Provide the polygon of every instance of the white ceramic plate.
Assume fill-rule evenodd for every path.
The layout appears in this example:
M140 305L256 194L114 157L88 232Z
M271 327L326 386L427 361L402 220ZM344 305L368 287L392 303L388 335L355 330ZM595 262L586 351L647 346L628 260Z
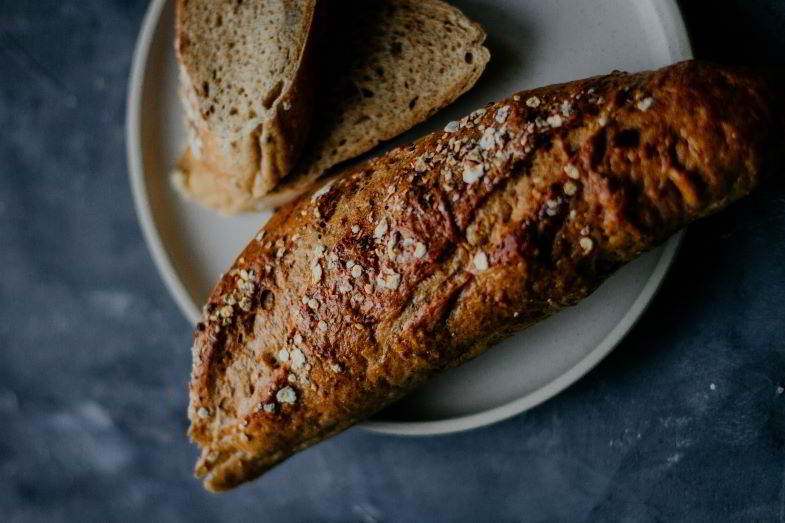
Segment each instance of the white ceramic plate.
M666 245L624 268L586 301L502 343L477 360L439 376L410 397L365 423L364 427L381 432L410 435L440 434L474 428L507 418L543 402L579 379L613 349L643 312L668 270L680 241L676 237ZM454 0L457 5L486 28L493 60L476 88L428 122L395 141L407 141L489 102L521 89L605 73L615 69L634 71L658 67L692 57L688 37L675 0ZM179 199L168 183L168 174L184 144L183 120L176 92L177 71L173 48L173 14L172 1L154 0L149 7L136 49L129 90L127 139L130 175L138 215L147 242L162 277L184 314L194 323L213 284L268 216L224 218Z

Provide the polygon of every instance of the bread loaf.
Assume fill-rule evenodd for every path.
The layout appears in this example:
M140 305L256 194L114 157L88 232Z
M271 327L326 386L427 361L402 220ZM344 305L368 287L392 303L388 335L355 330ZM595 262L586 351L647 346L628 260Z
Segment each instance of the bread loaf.
M226 490L257 476L294 453L348 427L398 399L437 372L477 356L495 342L585 298L619 267L655 246L692 221L720 209L750 192L783 154L785 127L781 99L755 74L689 61L656 72L605 76L524 92L480 109L417 142L360 165L277 212L240 255L216 287L196 328L190 409L190 436L203 450L195 472L210 490Z
M209 207L227 214L268 209L285 203L307 190L319 176L335 165L365 153L381 142L397 136L452 102L476 83L489 59L489 52L483 45L486 35L482 28L454 7L440 0L321 0L328 19L317 54L320 69L314 74L317 86L313 130L303 150L303 156L288 176L252 190L246 185L226 182L235 178L216 170L208 152L200 162L189 149L181 158L175 181L184 194ZM254 33L254 26L243 30Z

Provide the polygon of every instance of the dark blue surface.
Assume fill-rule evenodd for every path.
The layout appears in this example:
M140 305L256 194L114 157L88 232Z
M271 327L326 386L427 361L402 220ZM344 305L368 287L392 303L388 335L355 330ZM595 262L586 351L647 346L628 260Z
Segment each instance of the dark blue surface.
M785 183L775 180L755 196L726 213L691 228L672 273L642 321L611 356L579 383L539 408L492 427L458 435L421 439L386 437L353 430L296 457L256 483L220 497L204 493L190 474L196 452L185 440L186 379L190 370L189 329L158 277L136 223L127 180L124 146L124 105L131 52L147 2L111 0L56 1L0 2L0 401L0 521L169 521L202 520L253 521L542 521L785 520ZM718 60L785 63L785 1L737 0L713 3L711 17L705 2L684 3L698 54Z

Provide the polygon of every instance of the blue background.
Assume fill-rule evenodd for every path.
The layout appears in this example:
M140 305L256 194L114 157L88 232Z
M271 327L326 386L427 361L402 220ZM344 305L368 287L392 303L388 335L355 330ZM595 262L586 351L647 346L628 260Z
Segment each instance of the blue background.
M683 249L663 288L639 324L611 356L575 386L540 407L492 427L445 437L412 439L381 436L354 429L292 459L260 481L219 497L203 492L191 473L196 451L185 439L186 380L190 367L190 330L160 281L137 226L127 179L124 143L124 104L132 49L146 5L146 0L0 1L0 436L0 521L212 520L251 521L574 521L597 520L650 521L785 520L785 208L785 183L781 176L732 210L690 228ZM748 63L785 63L785 3L781 0L736 0L683 3L699 57Z

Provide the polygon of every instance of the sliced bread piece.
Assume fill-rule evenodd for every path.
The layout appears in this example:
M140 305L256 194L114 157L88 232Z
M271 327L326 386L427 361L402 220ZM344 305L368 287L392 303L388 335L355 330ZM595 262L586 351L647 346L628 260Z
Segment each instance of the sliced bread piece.
M258 200L257 206L261 208L278 206L291 200L309 188L318 178L332 167L369 151L381 142L395 137L428 118L472 87L480 77L490 58L490 52L483 45L486 35L481 26L468 18L458 9L440 0L345 0L340 3L342 12L338 22L340 29L335 33L344 36L330 48L333 59L343 73L335 76L328 89L317 100L320 118L316 121L302 163L267 196ZM329 78L330 72L322 70L323 77Z
M177 179L184 192L203 204L226 213L260 210L281 205L307 190L318 178L332 167L368 151L381 142L393 138L429 117L471 88L481 75L490 57L489 50L482 45L486 35L482 28L457 9L439 0L332 0L328 5L332 23L324 47L320 52L320 89L317 95L313 128L301 163L268 194L262 196L239 189L217 185L211 166L196 162L188 151L180 163L182 174Z
M176 49L181 71L181 92L187 116L191 160L180 168L196 164L199 169L209 170L215 190L246 193L252 197L268 193L293 167L305 142L311 119L314 89L310 69L313 65L310 59L316 12L316 0L178 0L176 20Z

